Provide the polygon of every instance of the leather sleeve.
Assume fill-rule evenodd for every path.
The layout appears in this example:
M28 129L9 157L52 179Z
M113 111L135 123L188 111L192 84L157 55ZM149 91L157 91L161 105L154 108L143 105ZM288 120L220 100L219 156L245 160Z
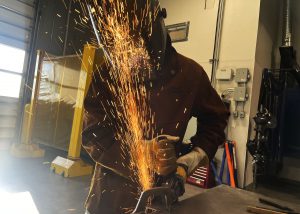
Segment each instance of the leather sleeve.
M108 100L108 94L105 88L98 72L94 72L91 84L90 83L89 89L84 101L83 129L82 134L82 144L91 157L95 162L99 162L101 156L104 152L110 148L115 141L114 137L114 133L111 127L103 106Z
M191 138L192 143L197 146L204 150L210 160L212 160L217 150L218 146L224 142L225 138L225 130L229 113L218 94L212 86L206 73L201 66L197 65L195 69L198 77L199 81L197 85L196 95L192 111L192 116L197 117L197 130L196 135Z

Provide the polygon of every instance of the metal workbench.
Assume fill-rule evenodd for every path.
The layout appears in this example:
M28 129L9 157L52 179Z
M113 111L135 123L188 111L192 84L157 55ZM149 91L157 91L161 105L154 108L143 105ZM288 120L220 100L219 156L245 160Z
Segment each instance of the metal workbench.
M263 205L259 203L258 198L263 198L268 199L277 203L291 208L300 213L300 204L294 204L266 197L259 194L239 189L234 189L230 187L224 185L220 185L220 186L210 189L205 192L188 199L179 202L173 206L171 214L180 214L223 214L227 213L234 214L241 214L246 213L250 214L246 210L248 205L256 206L267 207L271 209L276 209L273 207L268 207L267 205Z

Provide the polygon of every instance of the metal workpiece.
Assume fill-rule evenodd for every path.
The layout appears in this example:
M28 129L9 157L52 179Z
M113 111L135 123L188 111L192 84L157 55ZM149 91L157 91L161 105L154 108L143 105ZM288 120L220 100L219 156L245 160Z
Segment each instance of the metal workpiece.
M156 187L142 192L135 209L132 213L133 214L142 214L153 213L166 214L170 214L171 210L171 206L172 202L173 194L170 188L166 187ZM156 200L149 203L149 199L154 199L152 198L156 199Z
M171 210L171 206L178 201L179 197L183 195L185 191L184 182L177 174L173 174L166 177L158 176L156 180L156 187L146 190L142 193L132 214L144 214L151 213L166 214L170 214Z

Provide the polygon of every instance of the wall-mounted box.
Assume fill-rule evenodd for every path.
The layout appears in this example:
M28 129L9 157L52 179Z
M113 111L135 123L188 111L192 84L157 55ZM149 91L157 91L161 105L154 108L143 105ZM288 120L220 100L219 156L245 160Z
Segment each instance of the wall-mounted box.
M250 76L249 69L247 68L238 68L237 70L236 68L235 81L238 83L247 83L250 78Z
M217 80L230 81L232 79L233 69L229 68L220 68L222 69L218 69L216 74L216 78Z
M245 86L241 87L235 87L233 97L235 101L240 102L244 102L246 101L248 96L247 94L247 90Z
M189 22L185 22L171 25L167 25L166 28L171 38L172 43L179 42L188 41L189 30L190 22L188 21Z

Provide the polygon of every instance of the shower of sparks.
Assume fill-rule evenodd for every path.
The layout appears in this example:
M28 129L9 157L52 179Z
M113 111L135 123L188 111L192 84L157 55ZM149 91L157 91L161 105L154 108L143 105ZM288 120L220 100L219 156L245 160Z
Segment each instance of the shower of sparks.
M146 32L147 37L151 35L151 27L152 21L157 14L157 8L154 12L147 6L143 9L139 11L137 4L130 10L125 0L103 0L100 4L95 0L92 4L92 11L95 22L96 28L101 32L100 37L101 44L99 44L106 52L107 63L110 68L109 74L111 81L104 80L116 100L108 102L110 107L105 109L109 117L116 121L115 127L117 139L120 141L123 154L120 155L124 158L128 153L130 157L130 167L133 173L132 179L140 185L139 191L147 190L153 186L154 168L151 153L146 148L144 139L152 138L154 134L154 115L148 105L149 97L145 84L145 79L150 77L152 68L149 55L140 32ZM149 5L148 0L145 0L145 5ZM98 71L101 78L101 70ZM130 13L134 14L133 19L132 17ZM105 108L104 104L101 108Z

